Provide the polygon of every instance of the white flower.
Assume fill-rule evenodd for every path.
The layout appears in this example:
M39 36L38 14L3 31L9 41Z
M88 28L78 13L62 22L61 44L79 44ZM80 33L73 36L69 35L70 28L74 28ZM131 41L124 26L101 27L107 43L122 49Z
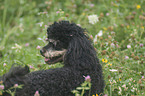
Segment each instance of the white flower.
M131 45L127 45L127 48L131 48Z
M119 88L119 92L117 93L121 94L122 90L120 86Z
M133 78L128 79L131 81L133 81Z
M78 23L77 26L81 27L80 23L79 25Z
M111 46L114 47L116 45L113 43L111 43Z
M93 41L95 44L97 41L97 35L95 35L95 37Z
M16 50L16 52L20 52L20 49L22 49L22 46L21 46L16 43L15 42L15 47L11 47L11 48Z
M124 85L122 85L123 88L127 88L126 87L125 83Z
M23 47L19 45L16 43L15 42L15 47L12 47L12 49L21 49Z
M41 23L36 23L40 25L41 28L43 24L43 22L39 22Z
M129 59L129 57L127 56L125 56L125 59Z
M136 91L135 90L134 86L133 89L131 89L132 92Z
M88 16L89 22L90 24L94 24L99 21L98 18L98 16L96 15L90 15Z
M115 72L119 70L114 69L110 69L110 71Z
M101 29L98 34L98 36L102 36L103 35L103 31Z
M115 79L114 81L113 79L113 83L116 83Z
M8 64L4 63L3 66L6 66Z

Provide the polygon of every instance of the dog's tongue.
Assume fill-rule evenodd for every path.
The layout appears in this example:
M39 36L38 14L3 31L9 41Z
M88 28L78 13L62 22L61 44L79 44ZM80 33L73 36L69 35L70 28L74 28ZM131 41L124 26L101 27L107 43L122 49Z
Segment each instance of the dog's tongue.
M51 60L49 58L45 58L45 61Z

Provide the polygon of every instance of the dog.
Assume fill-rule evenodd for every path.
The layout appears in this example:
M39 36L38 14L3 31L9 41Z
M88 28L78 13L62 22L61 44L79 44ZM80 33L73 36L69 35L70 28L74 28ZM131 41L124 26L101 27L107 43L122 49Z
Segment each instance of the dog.
M96 55L96 52L93 46L89 37L86 33L86 29L82 28L74 23L70 23L69 21L58 21L60 22L55 22L47 28L47 36L48 44L41 49L40 52L41 54L44 58L46 63L49 64L54 64L58 62L62 62L63 66L62 68L58 68L38 71L30 72L28 66L23 67L19 66L13 66L8 73L4 74L1 78L5 87L4 91L5 90L9 89L9 88L14 86L15 84L22 85L23 85L21 89L16 89L16 91L15 96L34 96L35 92L39 92L40 96L74 96L74 95L71 90L74 90L82 84L85 80L84 76L90 76L91 87L90 92L86 90L84 96L91 96L95 94L99 94L97 95L103 94L105 83L104 85L104 81L102 73L102 68ZM10 96L7 92L3 92L3 96Z

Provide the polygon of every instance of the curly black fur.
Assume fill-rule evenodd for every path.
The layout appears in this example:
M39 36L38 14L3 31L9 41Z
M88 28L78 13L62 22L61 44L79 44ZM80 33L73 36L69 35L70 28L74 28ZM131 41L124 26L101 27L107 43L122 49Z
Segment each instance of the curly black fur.
M37 71L29 73L28 74L29 70L27 67L13 67L9 72L4 75L3 76L4 85L8 87L5 88L9 88L15 84L24 84L23 88L18 90L17 89L16 96L34 96L35 92L39 90L40 96L74 96L71 91L82 84L84 81L84 76L90 75L91 79L92 86L91 89L91 96L94 94L99 94L103 93L104 86L104 82L102 74L102 68L97 57L96 56L96 52L90 41L88 40L88 36L84 35L85 30L74 23L70 23L69 21L59 21L61 22L56 22L50 26L47 30L49 40L50 39L59 40L60 44L57 45L57 47L62 47L63 49L67 49L67 51L64 56L63 61L64 67L60 68L45 70ZM85 96L89 96L89 92L87 91L86 90ZM10 96L7 94L5 92L3 96Z

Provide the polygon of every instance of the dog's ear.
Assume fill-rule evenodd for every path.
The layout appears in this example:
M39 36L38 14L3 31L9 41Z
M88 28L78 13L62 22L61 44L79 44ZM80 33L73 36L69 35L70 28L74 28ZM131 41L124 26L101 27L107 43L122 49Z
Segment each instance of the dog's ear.
M85 35L83 36L77 36L79 35L72 37L71 41L70 41L68 49L65 55L64 62L65 65L72 66L76 66L78 69L79 67L84 69L85 68L87 69L91 67L87 67L93 65L95 63L96 63L95 57L96 59L96 53L92 45L91 44L91 43Z

